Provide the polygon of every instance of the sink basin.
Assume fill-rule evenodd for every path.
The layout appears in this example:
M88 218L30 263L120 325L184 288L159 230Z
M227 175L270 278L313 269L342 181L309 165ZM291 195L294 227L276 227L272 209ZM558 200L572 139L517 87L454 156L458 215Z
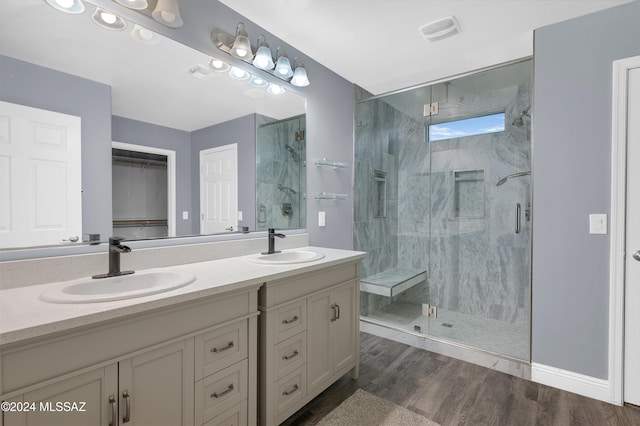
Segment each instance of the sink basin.
M196 279L192 273L173 271L143 271L128 275L99 279L85 278L69 282L66 286L48 290L41 294L41 299L48 302L59 303L92 303L127 299L145 296L164 292L188 285Z
M253 256L246 259L250 262L261 264L292 264L309 262L321 259L325 257L325 254L309 250L288 250L283 252L268 255L264 254Z

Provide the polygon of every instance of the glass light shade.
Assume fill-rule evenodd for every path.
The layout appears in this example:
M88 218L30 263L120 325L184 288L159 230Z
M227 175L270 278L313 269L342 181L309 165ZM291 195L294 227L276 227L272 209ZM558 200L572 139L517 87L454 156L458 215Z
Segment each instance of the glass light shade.
M49 5L60 11L72 14L79 14L83 13L85 9L84 5L81 0L45 0Z
M260 69L267 70L272 70L275 64L274 64L270 48L265 42L264 44L259 47L256 53L255 57L252 62L254 66Z
M253 54L248 34L244 29L238 29L234 42L231 48L231 55L239 59L250 60L253 56Z
M290 82L293 85L299 87L305 87L310 84L307 73L306 69L300 66L295 69L292 78Z
M131 35L133 39L141 43L148 45L155 45L159 43L159 35L152 31L137 24L135 24L133 30L131 31Z
M285 89L281 86L276 84L270 83L269 82L269 87L267 88L267 92L270 94L275 95L279 95L285 93Z
M287 56L283 54L283 55L279 56L276 63L275 68L275 75L281 78L285 79L291 77L293 73L290 62Z
M123 18L112 13L104 10L100 8L96 8L95 12L92 15L92 20L98 25L106 29L119 31L126 29L126 23Z
M245 80L249 79L250 75L248 72L236 67L231 67L229 74L230 77L237 80Z
M147 0L117 0L115 1L122 5L131 9L138 10L143 10L147 8L148 4Z
M153 19L162 24L169 27L176 28L183 26L183 21L181 17L178 5L177 0L158 0L155 8L152 14Z
M230 69L230 65L223 61L215 57L211 57L208 63L209 68L213 69L214 71L221 72L225 72L229 70Z
M251 80L250 78L249 84L252 86L261 88L263 87L267 87L269 83L267 81L260 77L255 75L251 75Z

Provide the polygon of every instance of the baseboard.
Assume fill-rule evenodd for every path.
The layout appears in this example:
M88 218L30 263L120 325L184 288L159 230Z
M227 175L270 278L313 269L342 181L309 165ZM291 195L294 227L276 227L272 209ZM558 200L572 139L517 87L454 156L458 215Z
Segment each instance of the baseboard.
M616 404L612 399L609 381L592 377L569 371L532 362L531 380L535 382L550 386L574 393L606 402Z

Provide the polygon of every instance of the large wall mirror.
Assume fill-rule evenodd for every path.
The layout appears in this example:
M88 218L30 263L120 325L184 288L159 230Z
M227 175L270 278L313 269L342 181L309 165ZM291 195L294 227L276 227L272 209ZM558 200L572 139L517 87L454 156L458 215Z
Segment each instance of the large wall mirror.
M82 14L66 14L49 6L45 0L7 0L0 3L0 146L11 147L0 151L0 206L0 232L10 236L19 216L24 219L27 235L0 239L0 249L47 245L72 244L61 240L102 241L115 234L131 239L262 230L272 227L283 229L305 228L306 163L305 98L290 91L277 95L209 68L210 56L158 34L149 32L128 21L123 31L103 29L91 19L97 8L86 1ZM67 168L50 167L46 164L62 164L58 157L37 158L39 168L27 162L28 177L15 177L12 161L20 155L13 146L21 131L41 156L45 151L37 147L72 145L73 126L55 121L67 117L79 117L81 188L60 189L68 181ZM61 229L67 213L75 208L81 210L81 227L76 218L70 229ZM77 208L67 195L81 191ZM16 194L30 202L16 206ZM38 114L57 113L53 118L40 119ZM38 223L37 238L28 235ZM26 128L17 131L20 121Z

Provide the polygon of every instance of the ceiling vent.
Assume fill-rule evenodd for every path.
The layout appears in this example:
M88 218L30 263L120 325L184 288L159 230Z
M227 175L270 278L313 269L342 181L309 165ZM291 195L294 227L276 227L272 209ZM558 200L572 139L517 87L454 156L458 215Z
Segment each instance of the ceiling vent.
M214 75L212 70L203 65L197 64L196 64L188 70L188 72L192 77L205 80L210 78Z
M420 33L429 41L432 42L438 41L452 36L460 32L460 28L458 22L454 16L450 16L427 24L419 28Z

